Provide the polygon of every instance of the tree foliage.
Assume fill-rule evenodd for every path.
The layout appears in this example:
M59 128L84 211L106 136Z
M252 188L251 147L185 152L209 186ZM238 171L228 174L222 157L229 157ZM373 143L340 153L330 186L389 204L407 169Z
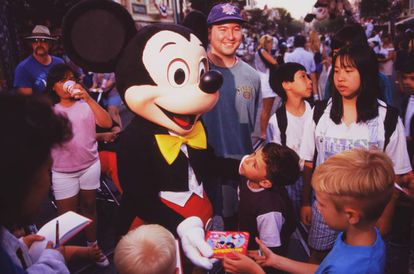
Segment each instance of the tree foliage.
M313 25L313 26L317 32L322 33L334 33L336 32L343 27L346 23L346 18L342 16L339 16L332 19L325 20L321 21L315 21Z
M303 23L293 19L290 13L286 9L282 8L276 8L265 10L254 8L256 9L245 10L248 15L248 25L250 29L252 29L253 33L261 34L262 33L272 33L276 31L283 36L293 35L299 32L303 29Z
M407 2L402 0L361 0L360 5L360 13L362 18L372 18L378 20L376 21L384 22L397 18L401 13L403 9L407 6Z
M361 0L360 5L360 11L361 17L376 17L381 14L387 11L389 4L388 0Z

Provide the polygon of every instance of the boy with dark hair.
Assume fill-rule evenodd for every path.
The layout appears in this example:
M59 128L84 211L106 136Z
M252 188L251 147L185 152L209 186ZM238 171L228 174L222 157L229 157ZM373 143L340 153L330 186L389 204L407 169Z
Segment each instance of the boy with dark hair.
M354 149L334 155L316 168L312 181L312 185L315 190L319 209L328 226L336 230L343 231L338 235L334 247L320 265L300 262L272 253L258 238L257 241L264 256L260 254L249 253L259 265L255 263L246 256L234 253L237 259L233 260L228 258L224 258L224 266L227 272L234 273L265 273L258 265L274 268L291 273L384 273L385 257L385 245L376 227L376 223L392 196L395 176L393 168L393 163L387 155L380 150Z
M407 196L412 199L414 195L413 189L414 185L412 182L411 184L405 184L404 186L406 193L400 195L399 201L396 205L392 223L391 231L387 238L387 254L386 273L407 273L409 268L409 257L410 251L413 247L410 245L413 233L412 225L411 224L414 217L413 210L413 203L406 200ZM402 106L403 112L404 131L406 137L408 154L413 165L414 145L414 66L414 56L408 56L400 67L400 71L405 93L408 98L405 100L405 104Z
M268 142L273 142L287 146L292 149L298 154L302 140L303 130L305 122L311 114L311 109L310 104L304 100L311 95L312 89L312 83L306 74L305 68L300 63L286 63L279 66L278 69L271 71L269 79L271 88L282 98L282 106L271 117L268 124L267 133L266 137ZM293 204L297 218L298 217L301 203L301 195L303 184L302 176L296 183L286 187Z
M405 105L404 112L404 117L405 133L407 140L409 155L411 158L414 153L413 136L414 138L414 119L412 119L414 114L414 57L412 56L407 59L401 67L402 77L402 81L405 89L409 97Z
M298 177L300 172L299 163L299 158L293 150L285 146L273 143L269 143L259 150L244 158L240 166L240 173L245 179L241 182L239 190L239 197L240 201L239 210L239 230L250 232L250 239L248 249L258 249L258 246L254 240L256 236L261 238L264 244L279 254L286 254L288 241L295 227L292 205L284 186L295 182Z
M307 75L311 77L312 81L313 97L314 100L319 100L318 95L318 81L316 73L316 66L314 58L314 54L310 52L305 49L306 37L300 35L296 35L294 39L294 45L295 49L291 52L285 54L284 59L285 63L292 62L298 63L304 66L306 70Z

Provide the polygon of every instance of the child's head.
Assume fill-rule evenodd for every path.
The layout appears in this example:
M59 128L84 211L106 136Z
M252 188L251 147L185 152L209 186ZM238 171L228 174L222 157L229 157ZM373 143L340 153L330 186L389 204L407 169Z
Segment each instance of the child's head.
M405 88L412 94L414 93L414 57L412 56L410 56L403 64L402 68L403 78L403 83Z
M298 155L293 150L286 146L284 146L274 143L268 143L262 149L255 152L250 155L243 161L239 172L250 181L259 184L261 187L270 189L274 187L292 184L296 181L300 174L299 159Z
M171 274L175 273L176 265L176 249L174 236L162 226L154 224L142 225L126 234L118 243L115 250L114 261L117 269L120 274Z
M343 48L338 51L333 60L333 73L330 74L330 89L332 92L332 107L330 117L337 125L341 122L343 115L343 100L351 100L356 98L357 116L357 122L370 120L378 115L377 103L377 99L382 97L380 93L379 80L379 74L377 58L373 50L367 46L356 45Z
M47 78L47 84L46 89L52 100L55 103L59 102L61 98L71 98L71 95L63 89L63 83L68 80L72 80L76 82L77 78L75 72L66 64L56 64L49 70Z
M387 33L384 33L381 37L381 39L383 43L383 44L388 45L386 44L392 43L392 38L391 34Z
M299 96L303 98L306 98L310 96L312 91L312 82L307 75L305 67L298 63L291 62L280 65L277 69L270 69L269 83L273 91L279 95L285 103L287 101L289 96Z
M350 225L371 225L375 223L382 213L392 194L395 174L393 168L393 163L386 154L378 150L354 149L333 156L316 168L312 180L312 185L315 191L319 209L326 222L331 228L339 230L344 230Z
M306 44L307 41L305 36L301 35L296 35L294 38L294 47L296 48L300 47L304 48Z
M336 55L337 51L343 47L349 47L355 45L364 46L368 46L367 39L364 28L359 24L355 23L351 24L345 26L336 32L332 39L331 45L332 51Z
M273 43L273 39L271 35L265 34L259 39L258 48L258 49L262 49L262 48L269 51L271 50Z
M5 128L0 137L1 154L0 159L0 170L1 176L0 187L4 190L0 192L0 226L25 225L32 223L36 217L43 201L49 190L50 184L51 152L52 148L63 144L72 138L72 131L70 121L63 116L55 113L49 101L42 97L30 96L16 96L0 94L0 122Z

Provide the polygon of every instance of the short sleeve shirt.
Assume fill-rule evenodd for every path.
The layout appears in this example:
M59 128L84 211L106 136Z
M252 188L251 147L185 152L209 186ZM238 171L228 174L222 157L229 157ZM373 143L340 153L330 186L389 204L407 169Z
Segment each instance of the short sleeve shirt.
M55 65L60 63L64 63L63 59L51 55L53 61L48 65L44 65L40 63L31 55L19 63L15 71L14 86L16 88L31 88L34 94L40 93L44 91L46 87L47 76L50 69Z

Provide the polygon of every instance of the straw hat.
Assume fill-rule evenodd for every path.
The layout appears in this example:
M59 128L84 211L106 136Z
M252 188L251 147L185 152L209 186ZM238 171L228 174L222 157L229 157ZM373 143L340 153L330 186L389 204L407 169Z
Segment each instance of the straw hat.
M47 27L43 25L36 25L33 30L31 34L25 37L25 39L30 39L28 40L37 39L42 39L53 40L57 40L57 38L52 36L51 35L48 27Z

